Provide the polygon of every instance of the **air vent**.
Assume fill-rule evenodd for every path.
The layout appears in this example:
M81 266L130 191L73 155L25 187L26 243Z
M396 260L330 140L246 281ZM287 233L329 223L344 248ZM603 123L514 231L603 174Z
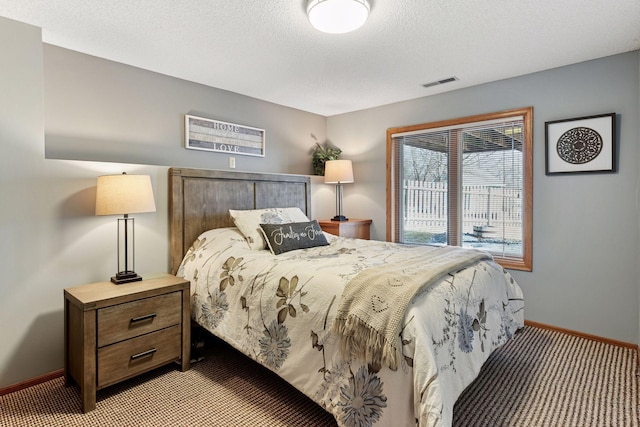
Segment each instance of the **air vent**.
M432 82L421 85L426 88L427 88L440 85L443 84L448 83L459 80L457 77L453 76L454 77L451 77Z

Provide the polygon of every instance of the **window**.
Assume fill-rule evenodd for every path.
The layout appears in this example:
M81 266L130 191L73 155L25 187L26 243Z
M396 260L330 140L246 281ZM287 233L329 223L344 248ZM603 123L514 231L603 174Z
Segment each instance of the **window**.
M532 107L387 130L387 240L411 244L452 245L477 248L489 251L504 268L532 271Z

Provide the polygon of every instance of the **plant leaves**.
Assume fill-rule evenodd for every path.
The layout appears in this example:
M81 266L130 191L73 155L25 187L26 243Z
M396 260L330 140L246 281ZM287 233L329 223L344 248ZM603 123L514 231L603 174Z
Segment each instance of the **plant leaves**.
M278 288L276 294L278 297L285 298L288 296L289 286L289 282L285 277L281 277L280 279Z
M408 366L413 367L413 358L407 357L409 356L404 356L404 358Z
M231 269L234 269L238 267L239 265L243 260L243 259L244 258L240 257L236 259L235 260L232 265Z
M289 296L292 296L295 291L296 288L299 280L297 275L291 278L289 290Z
M232 268L233 262L234 264L235 258L233 257L229 257L224 263L222 267L224 270L228 271Z
M319 342L319 338L317 334L312 331L311 330L312 346L312 347L318 350L318 351L322 351L324 349L323 345L320 345Z
M286 306L285 306L278 312L277 319L278 323L281 324L286 320L287 315L288 311Z
M486 316L487 314L485 308L485 303L483 298L480 303L479 310L477 314L477 316L480 322L484 324L485 322L486 324Z

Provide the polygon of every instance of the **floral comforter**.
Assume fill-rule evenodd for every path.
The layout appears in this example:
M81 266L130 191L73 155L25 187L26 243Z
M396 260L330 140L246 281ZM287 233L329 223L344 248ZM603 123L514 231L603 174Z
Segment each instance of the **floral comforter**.
M509 274L493 261L485 260L456 272L451 272L418 294L408 306L401 333L403 360L397 370L364 364L356 360L350 360L339 352L338 338L330 332L344 286L353 277L365 269L405 259L416 251L415 247L384 242L339 238L327 234L328 246L292 251L274 257L268 250L250 250L237 228L225 228L204 232L186 254L177 274L192 282L192 317L203 327L279 375L330 412L341 426L451 426L454 403L466 386L472 382L490 353L509 339L517 329L523 327L523 299L521 290Z

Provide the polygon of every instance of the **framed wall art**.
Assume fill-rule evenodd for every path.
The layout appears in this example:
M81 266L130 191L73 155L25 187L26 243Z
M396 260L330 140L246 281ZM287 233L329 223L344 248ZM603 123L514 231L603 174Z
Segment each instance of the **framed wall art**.
M209 119L189 115L185 115L185 148L190 149L208 151L265 157L265 130L257 128Z
M600 115L545 122L546 154L546 175L573 173L590 173L594 172L605 173L616 172L616 148L615 113L609 113Z

